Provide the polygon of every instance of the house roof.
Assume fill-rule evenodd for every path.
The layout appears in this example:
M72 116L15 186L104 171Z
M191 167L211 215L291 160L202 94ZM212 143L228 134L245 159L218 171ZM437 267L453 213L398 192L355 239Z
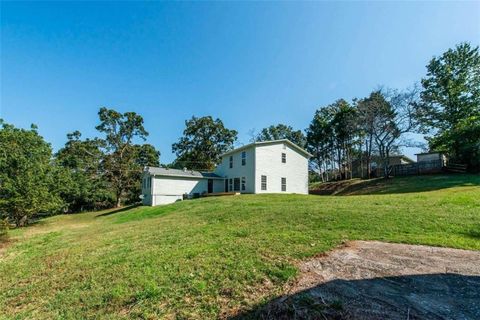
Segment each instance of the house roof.
M223 179L222 177L212 172L203 172L192 170L184 170L174 169L155 167L145 167L144 172L150 174L150 175L161 176L184 177L196 178L201 179L207 178L214 179Z
M421 155L436 154L443 154L446 152L438 151L432 151L430 152L418 153L414 155Z
M232 150L224 153L221 156L221 157L234 153L247 149L251 147L266 145L280 144L283 143L288 145L300 153L309 158L314 156L308 152L294 143L287 139L281 139L279 140L275 140L256 142L251 143Z
M403 159L407 161L407 162L411 162L411 163L415 162L414 160L404 155L394 155L390 156L390 159L397 158Z

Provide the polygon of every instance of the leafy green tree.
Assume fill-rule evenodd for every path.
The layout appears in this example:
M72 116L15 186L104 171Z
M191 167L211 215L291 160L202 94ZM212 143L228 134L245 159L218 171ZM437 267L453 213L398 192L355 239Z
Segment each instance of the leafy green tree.
M473 155L478 152L478 144L469 142L475 139L478 135L478 119L480 115L480 54L479 47L473 47L468 43L461 43L453 49L449 49L439 57L434 57L427 66L427 76L421 80L423 88L421 95L421 102L417 107L417 118L420 122L422 131L433 135L427 138L430 148L448 152L453 159L469 164L471 168L479 169L475 163L476 159Z
M139 201L139 196L141 193L141 177L142 169L146 166L152 166L156 167L160 166L160 152L156 150L154 146L149 144L144 144L140 145L133 145L133 146L136 169L131 172L133 176L131 179L134 183L126 190L126 203L135 203Z
M303 134L301 130L295 130L290 126L282 124L278 124L276 125L272 125L268 127L261 130L260 133L255 136L255 141L266 141L283 139L287 139L294 143L303 148L306 146L306 138L304 134Z
M313 156L313 160L317 166L321 174L322 181L329 181L329 172L330 171L329 165L332 161L331 157L333 148L333 130L332 123L333 115L328 108L321 108L315 112L314 117L306 131L307 149Z
M57 171L58 179L64 182L58 185L58 192L62 197L68 206L67 212L77 212L87 210L95 210L109 207L113 204L114 198L113 194L109 189L108 183L105 180L101 171L101 165L104 154L102 150L104 146L104 141L96 138L82 140L80 131L67 134L67 141L64 147L57 152L56 157L56 161L59 167L65 169Z
M103 108L98 112L100 123L95 129L105 134L105 156L102 162L102 168L104 175L111 187L115 197L115 207L121 206L121 201L127 190L133 188L141 182L138 179L139 166L136 160L137 150L133 147L134 139L145 140L148 134L143 125L143 118L134 112L120 113L112 109Z
M64 208L63 200L51 189L55 184L51 161L52 153L51 148L38 133L35 126L28 130L18 128L0 121L1 128L0 133L0 219L6 218L17 226L25 226L31 218L40 213L54 213L59 212Z
M220 155L232 149L233 145L237 138L237 131L227 129L219 118L214 120L211 116L199 117L193 117L185 122L186 127L181 138L177 143L172 144L172 150L177 156L174 166L179 167L188 167L189 169L206 170L212 170L220 160Z

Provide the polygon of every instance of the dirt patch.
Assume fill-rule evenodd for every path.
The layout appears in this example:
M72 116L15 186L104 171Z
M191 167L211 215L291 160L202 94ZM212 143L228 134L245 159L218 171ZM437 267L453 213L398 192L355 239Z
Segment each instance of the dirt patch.
M341 248L299 264L300 274L296 282L287 288L284 296L271 302L254 313L255 317L267 319L288 319L292 318L303 319L480 319L480 252L456 249L361 241L354 241Z

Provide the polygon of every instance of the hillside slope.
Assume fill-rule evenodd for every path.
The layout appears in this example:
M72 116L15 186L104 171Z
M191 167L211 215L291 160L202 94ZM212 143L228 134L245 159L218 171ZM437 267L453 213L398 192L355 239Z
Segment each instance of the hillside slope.
M0 318L66 318L70 319L99 318L208 318L227 317L275 295L287 281L297 274L295 263L300 259L328 250L346 240L374 240L435 245L480 250L480 176L422 176L428 188L422 189L417 178L400 179L391 183L403 184L410 192L350 196L252 195L198 199L155 208L141 207L125 210L52 217L26 229L12 231L10 244L0 252Z

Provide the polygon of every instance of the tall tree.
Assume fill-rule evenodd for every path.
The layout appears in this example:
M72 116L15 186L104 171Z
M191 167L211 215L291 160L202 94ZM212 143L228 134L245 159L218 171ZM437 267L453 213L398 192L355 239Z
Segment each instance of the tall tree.
M315 162L320 172L323 183L324 182L329 180L329 164L332 162L331 155L333 147L333 129L332 125L333 113L327 108L322 108L316 111L313 119L306 131L307 149L314 157L313 161Z
M480 54L479 47L473 47L468 43L461 43L453 49L449 49L439 57L434 57L427 66L427 76L421 80L423 88L421 95L421 102L417 108L417 117L422 126L423 132L433 134L427 138L431 149L445 149L442 151L448 151L451 157L459 161L467 163L471 166L476 166L472 161L476 160L472 155L478 152L478 144L467 143L471 147L465 148L465 143L478 135L478 123L480 116Z
M379 96L377 96L377 102L374 106L374 111L375 115L373 123L373 135L376 146L383 163L384 173L385 178L389 178L389 172L390 156L400 148L406 141L402 139L406 133L412 132L415 128L417 124L414 117L415 109L418 99L418 91L416 87L404 91L392 90L387 90Z
M55 184L53 178L51 161L52 153L51 148L38 133L35 126L28 130L16 128L12 125L7 124L0 120L0 220L6 218L18 226L25 226L31 217L44 212L50 213L59 212L63 207L63 203L59 196L51 189Z
M363 167L363 159L365 159L366 178L372 178L372 173L371 166L374 147L374 127L377 115L378 114L376 110L381 108L381 105L385 103L385 99L380 91L374 91L366 98L355 101L357 112L357 120L359 131L359 137L361 141L360 147L364 145L363 151L360 152L361 157L360 162Z
M160 152L156 150L154 146L149 144L144 144L140 145L133 145L134 156L135 160L135 164L136 170L131 171L132 175L131 181L136 182L132 184L126 191L126 203L135 203L139 201L139 196L141 193L141 177L142 169L146 166L152 166L156 167L160 166Z
M338 99L332 106L334 114L332 121L332 125L334 130L334 140L337 156L338 166L342 179L347 179L350 172L350 178L351 178L353 150L355 146L356 142L355 140L357 132L355 117L356 117L356 111L348 102L343 99Z
M64 147L59 150L56 155L56 160L58 165L67 171L63 177L65 182L59 192L62 197L68 206L68 212L74 212L99 209L106 207L110 207L113 202L113 193L110 191L101 171L101 164L104 157L102 150L104 146L104 141L96 138L82 140L80 131L67 134L67 141Z
M259 134L255 135L255 141L267 141L272 140L287 139L294 143L302 148L306 147L306 138L304 134L303 134L301 130L295 130L290 126L282 124L278 124L276 125L272 125L261 130Z
M185 122L186 127L182 136L177 143L172 144L172 150L177 156L175 163L176 166L182 166L190 169L205 170L212 170L220 160L220 155L232 149L233 145L237 138L237 131L225 128L223 122L218 118L214 120L211 116L197 117L194 116Z
M136 180L137 175L135 173L140 170L136 160L137 151L132 146L135 139L145 140L148 134L143 125L143 118L134 112L120 113L112 109L103 108L98 112L100 123L96 129L105 134L105 142L106 154L102 164L106 179L109 181L115 195L115 201L116 207L120 207L122 197L128 189L133 187L141 182Z

